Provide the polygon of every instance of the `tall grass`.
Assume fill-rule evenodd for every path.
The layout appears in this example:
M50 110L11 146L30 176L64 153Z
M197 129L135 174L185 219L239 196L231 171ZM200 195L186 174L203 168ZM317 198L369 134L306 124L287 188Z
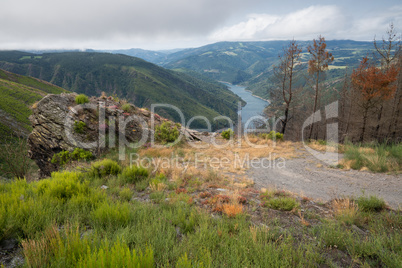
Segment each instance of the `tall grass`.
M361 216L370 231L367 236L361 237L346 225L325 221L310 232L301 234L297 231L276 226L268 226L251 223L245 211L234 211L227 213L228 217L212 217L209 213L183 198L192 198L186 193L176 193L167 200L161 198L157 203L153 202L143 203L125 198L120 199L108 191L100 189L97 179L90 177L88 173L72 172L55 172L50 178L35 182L28 183L24 180L0 183L0 240L19 237L25 257L25 266L32 267L130 267L137 263L141 267L316 267L325 264L331 266L326 257L330 248L335 246L351 255L355 259L370 265L395 267L400 260L402 216L398 213L370 212ZM119 181L118 175L109 175L108 182ZM292 213L283 212L293 218ZM279 192L273 195L284 195Z
M364 145L347 143L345 146L345 155L343 163L349 166L353 169L359 169L366 168L374 172L401 172L402 168L402 143L388 145L386 144L368 144Z

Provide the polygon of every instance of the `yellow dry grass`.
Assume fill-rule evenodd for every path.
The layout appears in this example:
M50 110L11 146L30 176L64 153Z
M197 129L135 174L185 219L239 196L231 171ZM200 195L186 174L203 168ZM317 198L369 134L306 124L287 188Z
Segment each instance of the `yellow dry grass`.
M168 165L161 165L153 164L151 169L153 174L162 173L174 181L182 181L186 177L199 178L202 182L204 187L213 184L219 187L231 188L233 190L245 188L253 184L253 181L243 175L252 165L253 161L258 161L263 158L266 164L275 160L284 162L286 159L295 158L298 154L295 149L303 147L300 143L296 143L287 141L274 143L273 141L260 138L256 136L252 136L247 140L245 139L229 141L217 138L216 143L218 146L208 143L185 144L180 146L159 148L144 148L138 151L140 158L152 158L154 162L160 161L168 163Z
M325 152L325 151L330 152L336 152L340 153L344 151L343 145L339 144L330 144L332 143L326 144L321 144L317 141L314 140L309 143L308 144L309 147L315 150Z
M334 212L336 216L342 216L355 217L358 211L358 205L353 201L348 198L343 198L345 199L337 199L333 200L332 205Z

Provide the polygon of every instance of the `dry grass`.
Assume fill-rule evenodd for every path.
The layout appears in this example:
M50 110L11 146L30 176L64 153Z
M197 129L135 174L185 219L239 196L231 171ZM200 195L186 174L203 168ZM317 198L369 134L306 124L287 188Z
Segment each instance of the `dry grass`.
M222 207L222 212L227 215L227 216L231 218L235 217L243 212L243 205L238 203L231 203L229 204L223 204Z
M176 182L180 185L185 185L195 178L202 183L197 186L200 190L208 188L211 185L215 185L219 188L228 188L232 190L243 189L253 185L253 181L243 175L251 166L252 160L265 159L264 166L268 163L274 163L275 159L282 158L277 161L283 163L285 159L289 159L297 156L296 148L301 148L301 144L287 141L274 143L273 141L260 138L256 136L251 136L247 141L246 139L230 141L229 142L220 138L216 138L216 144L221 145L228 144L224 147L215 146L209 143L197 143L197 148L192 147L191 144L184 144L179 147L151 148L144 148L138 151L140 158L148 158L153 159L151 170L153 174L162 173L172 181Z
M356 219L356 218L358 214L358 205L353 201L348 198L343 198L345 199L337 199L333 200L332 204L332 208L334 209L335 216L339 219L344 221L348 223L353 223L354 219Z
M158 183L152 182L151 181L150 186L151 191L155 192L156 191L160 192L165 190L167 187L167 185L166 184L161 182L162 183Z
M342 144L335 144L329 143L327 144L323 141L318 141L314 140L309 143L308 144L309 147L315 150L325 152L325 151L332 152L336 152L340 153L343 152L344 149Z

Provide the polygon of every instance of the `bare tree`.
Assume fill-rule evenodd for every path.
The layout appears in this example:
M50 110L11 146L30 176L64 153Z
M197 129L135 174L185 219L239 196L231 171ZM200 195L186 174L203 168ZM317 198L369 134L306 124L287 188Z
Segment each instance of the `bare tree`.
M293 86L295 77L301 66L300 59L302 50L295 40L292 40L287 47L283 47L283 55L279 55L279 63L274 68L274 76L277 82L277 86L276 91L271 95L276 98L276 102L283 103L284 105L283 117L281 119L282 127L281 132L285 134L287 124L291 118L289 114L291 105L294 95L294 91Z
M385 73L387 72L391 65L396 63L401 52L401 36L397 34L396 30L392 22L386 32L386 37L382 36L382 41L379 45L376 40L374 36L374 46L378 55L379 55L381 66ZM388 133L390 133L393 126L395 127L397 119L396 114L398 114L397 109L399 105L400 99L400 90L396 89L393 100L391 116L392 118L389 124ZM377 125L375 131L375 135L378 140L379 134L380 128L382 121L383 111L384 105L381 103L378 109Z
M319 84L323 74L328 68L329 63L331 63L334 59L331 53L326 50L326 45L325 38L320 35L317 40L313 39L313 44L308 46L307 49L310 54L310 59L308 62L308 71L311 76L314 76L315 84L315 94L313 110L314 115L317 110L318 98L320 91ZM309 134L309 139L311 139L313 130L313 124L311 124ZM313 120L314 123L314 117Z

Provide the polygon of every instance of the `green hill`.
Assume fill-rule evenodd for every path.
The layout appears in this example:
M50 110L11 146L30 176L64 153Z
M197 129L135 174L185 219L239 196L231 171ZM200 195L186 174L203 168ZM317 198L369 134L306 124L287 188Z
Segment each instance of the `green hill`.
M278 55L282 53L282 48L288 45L290 41L262 41L258 42L221 42L197 48L183 50L164 56L164 59L158 59L164 67L172 69L185 69L195 71L217 80L229 82L233 84L241 84L246 86L255 94L264 98L268 98L268 92L272 70L272 66L278 61ZM346 67L350 70L358 65L363 56L366 56L372 53L374 48L372 42L362 42L347 40L327 40L327 49L334 55L335 59L327 73L327 79L334 80L343 77ZM303 58L306 62L309 56L306 48L312 42L306 41L298 41L303 49Z
M67 91L61 88L44 81L35 78L14 74L0 69L0 142L3 138L11 136L12 132L26 134L31 131L31 125L28 118L31 113L30 106L35 102L39 100L48 94L58 94Z
M36 77L61 87L65 89L89 95L100 95L103 90L107 94L126 99L139 107L149 107L154 103L165 103L177 106L183 113L188 121L190 117L201 115L211 119L219 115L226 115L233 119L237 118L237 102L241 99L226 88L216 83L198 78L192 78L187 75L163 68L141 59L119 54L83 52L50 53L40 54L12 51L2 51L0 55L0 67L9 71L24 75ZM156 110L161 115L177 121L180 117L174 110ZM191 127L204 127L204 123L196 121Z

